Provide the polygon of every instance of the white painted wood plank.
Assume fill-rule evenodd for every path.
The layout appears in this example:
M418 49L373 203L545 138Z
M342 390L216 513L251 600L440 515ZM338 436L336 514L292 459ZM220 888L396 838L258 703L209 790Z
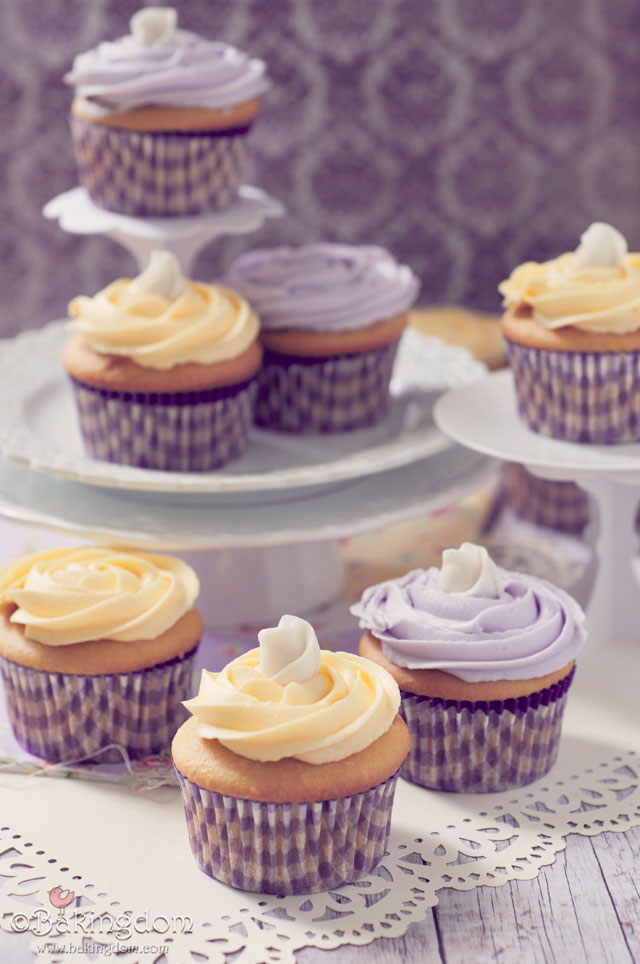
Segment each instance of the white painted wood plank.
M606 833L592 839L591 843L628 946L630 953L634 960L640 962L640 826L625 833Z
M633 960L589 839L573 836L568 839L567 851L559 855L554 865L544 869L534 881L515 881L500 888L483 888L467 893L452 891L441 892L437 914L446 964L588 964L632 964ZM632 867L628 864L626 873L632 874Z

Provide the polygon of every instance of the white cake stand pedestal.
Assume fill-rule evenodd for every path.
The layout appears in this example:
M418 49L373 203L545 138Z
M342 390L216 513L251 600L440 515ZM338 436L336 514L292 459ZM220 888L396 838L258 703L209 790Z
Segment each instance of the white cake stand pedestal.
M637 536L635 522L640 496L640 444L608 445L575 444L545 437L530 431L518 416L511 372L505 371L493 374L481 381L450 391L435 404L434 417L439 428L457 442L478 452L521 464L534 474L545 479L575 482L591 496L592 519L586 534L595 554L597 569L587 609L590 644L597 644L612 639L629 641L637 639L640 628L640 596Z
M216 238L227 235L249 233L261 227L266 219L283 216L285 209L281 204L261 189L245 185L240 188L237 200L230 206L220 211L191 217L171 217L159 218L126 216L102 209L92 202L86 189L78 186L55 197L43 208L44 218L58 220L61 228L70 233L84 235L102 234L121 244L131 252L141 270L147 265L151 251L155 249L171 250L179 258L184 274L189 274L193 260L205 245Z
M128 546L150 552L174 551L190 562L200 578L201 590L198 606L207 627L239 626L277 619L284 613L306 614L335 599L343 586L345 571L339 540L438 510L456 502L492 480L495 463L455 445L445 452L401 467L333 486L286 490L284 499L277 493L229 493L211 503L193 497L164 495L95 486L54 477L0 457L0 518L55 531L51 546L59 545L61 534L73 543L78 537L102 544ZM11 546L0 547L0 562L5 547L9 550L6 562L11 561Z

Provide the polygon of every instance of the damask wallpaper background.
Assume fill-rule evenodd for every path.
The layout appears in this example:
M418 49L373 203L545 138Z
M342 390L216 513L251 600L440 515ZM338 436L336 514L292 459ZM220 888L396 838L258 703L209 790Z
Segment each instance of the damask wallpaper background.
M198 259L196 275L210 279L246 247L322 239L380 243L411 264L422 280L422 303L458 303L495 311L500 305L495 285L521 260L547 257L573 247L590 220L610 220L626 234L632 247L640 246L640 72L640 5L633 0L177 0L180 25L236 44L267 61L274 85L251 137L252 167L249 182L263 187L287 205L288 216L252 235L215 241ZM70 296L92 292L133 269L130 257L116 243L100 238L70 237L40 216L47 199L75 184L75 173L67 122L70 93L60 79L76 53L124 33L141 0L0 0L0 147L2 187L0 199L0 333L8 334L62 315Z

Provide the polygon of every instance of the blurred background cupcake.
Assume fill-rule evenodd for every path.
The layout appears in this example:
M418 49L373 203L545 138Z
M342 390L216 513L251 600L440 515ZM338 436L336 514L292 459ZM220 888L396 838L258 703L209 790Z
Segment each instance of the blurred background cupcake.
M567 693L574 675L576 655L585 641L584 615L572 596L539 578L497 568L484 548L464 542L460 549L445 549L441 569L415 570L402 577L370 587L351 610L365 631L360 644L361 655L377 662L391 673L401 689L401 713L411 733L411 751L401 773L410 781L435 789L462 792L498 791L526 785L544 775L556 760Z
M101 762L148 756L165 750L185 716L181 702L191 696L193 659L203 630L201 618L194 606L200 586L193 569L175 557L93 546L84 546L42 551L16 560L0 569L0 670L4 684L9 718L17 741L29 752L52 762L89 760L98 756Z
M203 671L199 695L185 704L194 716L180 728L172 744L173 759L181 785L190 846L202 871L238 889L277 894L301 894L336 888L371 871L385 855L398 772L410 746L407 728L397 713L401 698L395 681L384 669L356 655L320 650L312 625L295 616L282 616L278 627L259 631L260 647L233 660L219 674Z
M177 10L170 7L141 8L131 19L129 34L78 55L64 80L76 90L71 112L71 127L80 181L98 206L124 214L142 216L192 215L221 208L233 202L243 178L245 163L245 138L259 110L258 98L268 89L264 63L223 42L205 40L193 32L177 28Z
M209 471L243 454L251 422L256 374L263 354L257 340L259 322L243 297L221 286L185 280L176 257L168 251L153 251L148 267L136 279L119 279L92 297L78 296L68 305L75 333L64 348L63 361L73 385L85 447L92 457L122 464L169 471Z
M296 248L263 249L246 253L233 263L227 275L230 285L245 296L261 318L261 341L266 351L258 380L255 420L261 426L289 432L340 432L372 425L385 415L389 405L389 383L397 345L418 291L418 281L408 266L398 264L387 251L378 247L319 243Z
M640 436L640 254L628 253L626 240L615 228L603 223L594 223L584 233L577 249L542 264L531 261L521 265L499 286L506 310L502 320L502 330L507 342L520 415L531 429L542 434L574 442L607 443L638 441Z

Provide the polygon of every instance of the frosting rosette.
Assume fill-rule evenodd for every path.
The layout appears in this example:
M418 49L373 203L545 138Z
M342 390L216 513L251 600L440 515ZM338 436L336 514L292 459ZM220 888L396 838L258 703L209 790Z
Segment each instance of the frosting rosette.
M534 318L548 330L571 327L594 333L624 334L640 329L640 253L628 253L626 239L614 227L597 221L583 233L580 244L575 252L564 253L557 258L543 263L527 262L516 268L507 280L498 285L506 307L513 307L524 304L532 308Z
M68 308L73 328L82 333L89 346L97 353L124 356L142 367L167 370L184 363L210 364L233 359L245 352L256 339L259 328L258 319L243 297L223 286L184 280L176 256L166 251L154 251L146 268L136 279L118 279L92 297L78 296L71 301Z
M305 621L293 616L283 616L277 628L260 631L260 646L234 660L219 673L203 671L198 696L183 705L198 719L197 732L203 739L216 739L224 746L240 756L263 762L292 758L313 764L339 761L366 748L389 729L398 711L400 696L397 684L383 668L357 655L320 650L313 628Z
M284 247L255 250L242 255L232 264L227 276L230 286L244 295L257 312L265 329L300 328L318 331L338 331L356 329L393 317L408 310L414 304L420 283L408 266L397 263L385 249L377 246L354 246L330 243L315 243L298 248Z
M562 668L574 659L585 640L584 615L576 601L564 591L539 578L501 569L485 558L470 554L462 562L467 575L456 574L456 591L444 587L452 584L451 573L443 578L443 569L414 570L400 578L382 582L367 589L350 611L361 620L359 625L381 641L383 654L396 665L410 669L442 670L467 682L538 678ZM460 559L450 559L445 565L460 565Z
M146 105L202 108L215 110L229 108L257 97L269 88L263 61L249 57L245 52L225 43L203 39L196 34L176 27L177 14L174 8L144 8L131 18L129 34L111 42L104 42L74 59L72 70L65 75L65 81L75 88L85 110L90 109L95 115L122 112Z
M51 647L101 639L130 642L155 638L168 630L192 608L199 591L199 581L192 568L177 558L103 547L85 546L45 551L24 557L0 569L0 605L16 605L9 621L23 626L26 637Z

